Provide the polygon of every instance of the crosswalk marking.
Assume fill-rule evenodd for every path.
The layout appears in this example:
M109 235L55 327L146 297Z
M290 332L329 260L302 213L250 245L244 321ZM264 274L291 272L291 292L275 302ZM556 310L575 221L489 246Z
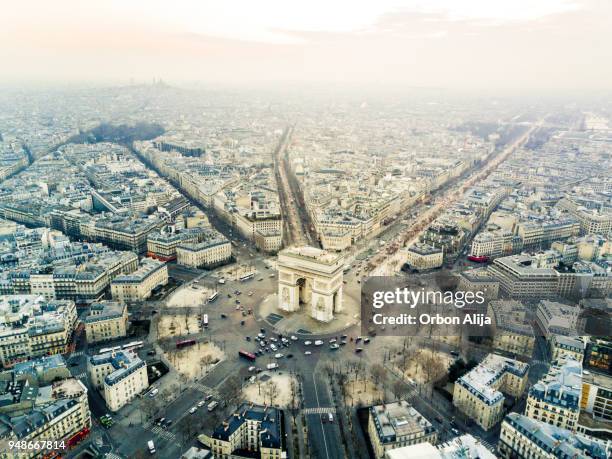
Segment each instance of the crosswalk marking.
M316 414L335 413L336 411L337 410L333 407L315 407L311 408L303 408L302 413L307 415L310 414Z
M218 397L218 392L214 389L203 384L199 382L191 382L190 386L195 389L199 390L207 394L213 395L217 395Z
M155 434L169 441L174 441L176 437L176 435L172 432L168 431L164 429L159 426L155 425L150 430Z
M87 377L87 373L85 372L81 372L81 373L74 375L73 376L78 379L86 379Z
M495 451L496 447L488 441L484 440L481 439L480 442L487 448L492 451Z
M123 456L121 456L117 454L110 452L109 452L105 454L104 458L107 459L123 459Z
M532 367L534 365L543 365L548 366L549 364L549 362L542 360L532 360L531 363Z
M78 357L84 355L84 351L78 351L71 353L69 357Z

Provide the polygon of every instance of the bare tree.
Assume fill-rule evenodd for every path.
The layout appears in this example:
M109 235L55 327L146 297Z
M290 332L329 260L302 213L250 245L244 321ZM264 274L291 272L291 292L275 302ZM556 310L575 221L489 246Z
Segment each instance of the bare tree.
M270 405L274 405L274 403L279 394L279 389L277 384L273 381L269 381L265 384L264 389L264 401L265 399L266 395L270 402Z
M400 380L396 380L393 384L391 388L391 390L394 396L395 400L399 400L405 396L408 392L408 388L406 384L402 381Z

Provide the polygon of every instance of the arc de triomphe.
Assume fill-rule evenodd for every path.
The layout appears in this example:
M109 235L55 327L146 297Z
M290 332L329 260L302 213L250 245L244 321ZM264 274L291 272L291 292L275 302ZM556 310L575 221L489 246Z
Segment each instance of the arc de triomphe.
M343 257L320 249L308 246L288 248L278 253L278 308L284 311L293 312L300 310L302 304L314 319L324 322L330 322L334 317L334 313L342 311L343 293Z

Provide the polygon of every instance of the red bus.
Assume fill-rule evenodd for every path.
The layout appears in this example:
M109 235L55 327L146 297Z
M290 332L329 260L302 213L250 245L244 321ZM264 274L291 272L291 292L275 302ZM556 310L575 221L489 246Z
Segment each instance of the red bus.
M191 346L196 344L196 340L194 339L186 339L188 340L177 341L176 344L176 348L181 348Z
M480 256L470 255L466 258L471 261L481 263L485 263L489 261L489 257L487 256Z
M238 353L240 357L244 358L250 361L255 361L256 359L256 355L252 353L242 350L241 349Z
M85 428L78 432L70 438L68 439L67 444L67 448L71 448L79 443L85 438L87 437L90 431L88 428Z

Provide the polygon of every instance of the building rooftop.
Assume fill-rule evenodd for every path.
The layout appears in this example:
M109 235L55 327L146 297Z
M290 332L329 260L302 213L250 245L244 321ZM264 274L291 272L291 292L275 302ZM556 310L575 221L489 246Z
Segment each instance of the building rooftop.
M457 380L457 382L487 404L491 405L503 401L504 397L501 391L490 386L504 376L505 371L523 377L529 370L529 365L497 354L489 354L482 362L469 372Z
M524 436L544 450L549 454L559 458L567 459L582 458L606 459L609 457L601 443L578 434L574 434L569 431L544 422L540 422L517 413L509 413L504 420L504 421L520 432Z
M432 424L407 402L402 400L398 402L370 407L370 413L377 431L379 438L382 443L392 443L397 441L402 437L411 436L423 436L431 434L436 431Z

